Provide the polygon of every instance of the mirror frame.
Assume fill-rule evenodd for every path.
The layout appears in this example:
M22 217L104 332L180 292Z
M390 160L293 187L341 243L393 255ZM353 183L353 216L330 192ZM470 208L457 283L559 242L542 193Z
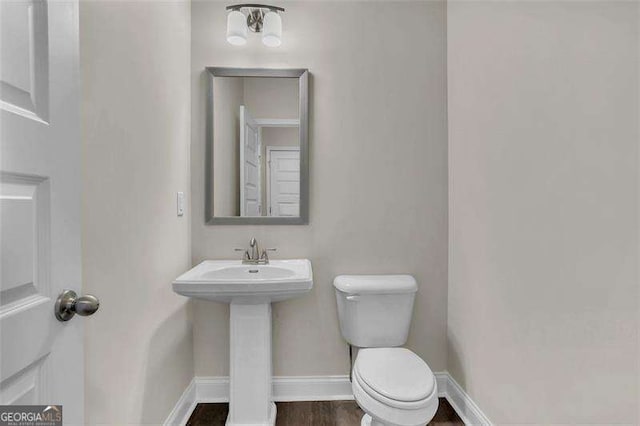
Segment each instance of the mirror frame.
M309 223L309 152L308 129L308 106L309 98L308 94L309 76L308 69L282 69L248 68L206 67L207 81L207 90L205 160L205 221L207 225L304 225ZM213 197L214 193L213 172L213 162L214 133L213 114L215 106L213 85L214 77L256 77L279 78L299 78L299 114L300 168L300 205L298 217L279 217L259 216L251 217L233 216L215 217L213 211Z

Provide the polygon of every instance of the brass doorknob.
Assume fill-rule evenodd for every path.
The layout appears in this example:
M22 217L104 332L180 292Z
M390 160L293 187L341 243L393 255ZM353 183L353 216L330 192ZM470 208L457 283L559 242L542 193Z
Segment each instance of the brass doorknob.
M55 304L54 310L56 318L60 321L67 321L74 317L75 313L81 316L88 316L94 314L99 308L100 304L98 298L92 295L85 295L78 297L76 293L72 290L64 290L59 296Z

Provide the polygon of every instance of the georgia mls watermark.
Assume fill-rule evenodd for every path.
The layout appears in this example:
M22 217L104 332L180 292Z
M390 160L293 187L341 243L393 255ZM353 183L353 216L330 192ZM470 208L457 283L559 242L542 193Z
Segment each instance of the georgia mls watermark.
M0 426L62 426L62 405L0 405Z

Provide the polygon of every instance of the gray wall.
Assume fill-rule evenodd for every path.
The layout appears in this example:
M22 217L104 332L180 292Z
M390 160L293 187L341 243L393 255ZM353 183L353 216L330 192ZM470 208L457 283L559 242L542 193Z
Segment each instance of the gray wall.
M215 216L240 216L240 192L239 188L240 182L240 149L239 145L240 133L240 106L244 104L244 92L245 86L243 78L227 77L215 77L213 82L216 105L214 112L214 159L213 180L214 184L213 211Z
M265 48L256 36L240 49L225 42L226 15L223 3L196 1L192 4L192 252L194 264L206 259L238 257L232 248L245 246L251 236L279 250L275 258L308 257L314 266L314 289L304 297L274 305L274 375L307 375L346 374L349 368L347 347L340 335L332 279L339 273L414 273L420 285L408 344L437 371L446 369L447 237L447 172L445 3L437 1L422 2L361 2L282 2L287 10L283 18L283 45L276 49ZM307 68L311 71L310 132L310 224L306 226L205 226L203 217L205 81L203 69L207 66ZM194 348L196 375L204 376L228 374L228 307L223 304L195 301ZM399 22L403 25L386 26L383 34L380 29L386 22Z
M453 2L448 7L449 151L449 337L448 368L492 421L498 424L636 424L638 361L637 339L638 185L638 2L568 2Z
M190 91L189 86L190 7L188 1L142 2L84 1L80 3L80 53L82 77L83 173L82 214L83 291L97 295L101 301L100 311L85 320L86 420L88 424L158 424L163 422L193 376L193 346L190 314L186 300L171 291L171 281L190 266L189 216L176 217L176 191L185 191L189 200Z
M250 78L248 77L244 79L244 97L245 105L249 108L253 118L257 119L261 118L278 119L297 119L299 115L299 80L296 78Z

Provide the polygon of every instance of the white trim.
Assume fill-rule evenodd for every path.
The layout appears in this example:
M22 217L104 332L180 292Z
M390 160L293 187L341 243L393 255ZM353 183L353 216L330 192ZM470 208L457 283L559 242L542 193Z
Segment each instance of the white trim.
M334 376L288 376L274 377L273 382L273 398L276 402L299 401L319 401L342 400L354 400L348 375L336 375Z
M184 425L191 415L197 404L197 393L196 378L193 378L190 383L163 424L166 426L173 425Z
M199 403L206 403L229 402L229 379L228 375L223 377L195 377L194 380L196 384L196 401Z
M297 146L287 146L271 145L267 145L266 148L267 152L274 151L294 151L299 152L301 147Z
M239 176L240 202L240 209L239 216L245 216L245 153L247 140L246 139L246 107L242 104L239 109L240 121L239 144L239 169L240 167ZM212 175L207 177L207 179L212 179L213 173ZM211 216L215 216L214 212ZM213 154L213 149L211 151ZM216 189L212 186L214 190Z
M273 400L277 402L299 401L353 400L351 389L351 384L347 375L336 375L334 376L279 376L273 378ZM228 402L229 388L229 377L195 377L189 385L164 423L165 426L185 424L198 403ZM438 397L445 397L466 425L493 425L490 421L447 371L435 373L438 389Z
M456 412L466 425L484 425L491 426L492 424L488 418L447 371L443 372L435 373L440 397L445 397Z
M447 394L446 395L446 391L448 387L448 381L450 378L449 374L446 372L437 372L433 374L435 375L437 385L438 393L438 397L441 398L446 398Z
M259 127L299 127L300 123L299 119L280 119L258 118L253 119Z

